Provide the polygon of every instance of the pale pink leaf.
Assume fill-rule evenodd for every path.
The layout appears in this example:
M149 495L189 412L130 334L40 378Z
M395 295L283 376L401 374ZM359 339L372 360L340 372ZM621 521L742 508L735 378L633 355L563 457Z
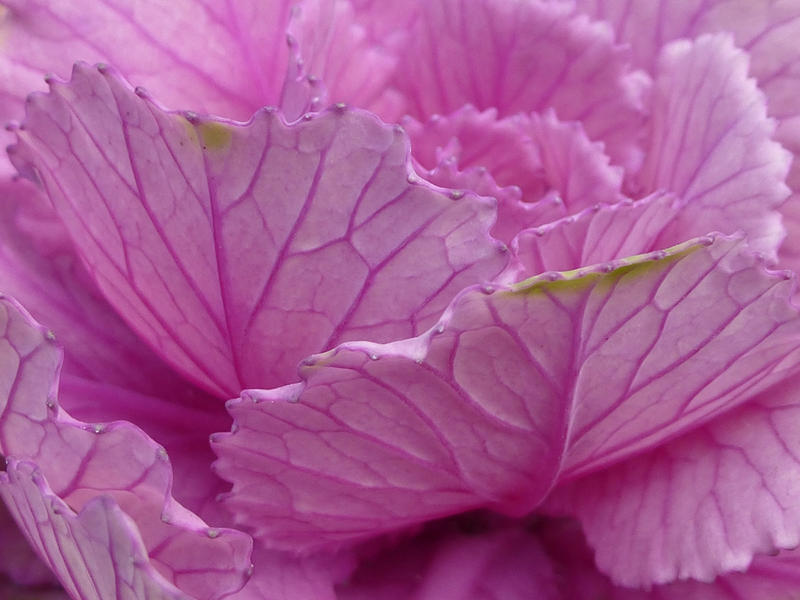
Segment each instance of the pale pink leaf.
M392 112L397 109L391 99L393 93L386 88L398 61L397 53L385 47L396 47L405 37L405 32L388 33L382 38L376 32L360 23L367 15L359 13L350 2L331 0L305 0L296 6L288 27L290 46L290 68L282 108L290 119L305 110L317 110L326 103L346 102L355 106L375 109L376 101L383 105L384 112ZM372 16L383 14L387 18L394 14L406 16L414 13L413 3L381 3L380 7L365 12Z
M66 78L75 60L112 63L130 80L148 89L168 105L244 119L261 106L278 103L288 60L285 33L293 0L241 0L222 4L209 0L171 0L167 2L149 2L145 0L10 0L5 2L0 29L4 48L0 61L4 75L0 90L0 119L20 117L18 106L29 92L44 89L43 75L50 73Z
M796 99L800 93L800 46L793 41L800 35L800 6L792 0L754 0L746 2L735 0L694 0L679 3L662 0L651 2L635 2L628 0L578 0L578 7L594 17L608 21L614 29L618 40L632 44L634 61L646 68L654 70L660 49L670 41L681 38L695 38L705 33L727 33L732 35L737 46L746 51L749 58L749 74L757 80L759 88L767 97L767 113L777 120L776 139L796 155L800 150L800 112ZM782 263L794 268L800 261L795 234L799 201L796 193L781 208L788 236L780 252ZM796 176L788 183L794 192L800 190Z
M260 111L245 125L167 112L135 94L123 80L103 66L99 71L78 64L70 84L53 83L51 94L32 97L17 149L17 164L31 162L101 290L132 327L175 367L217 395L231 398L244 387L277 385L293 380L298 360L348 339L388 340L415 335L434 322L455 293L467 285L494 278L506 261L502 246L487 235L495 214L493 203L470 194L455 199L420 180L409 167L408 144L403 132L364 112L335 108L290 126L274 111Z
M173 597L175 587L196 600L218 599L242 587L248 575L252 542L248 535L233 529L212 529L171 497L172 471L166 451L134 425L123 421L89 424L74 420L56 403L61 353L47 332L13 301L4 298L0 303L1 336L0 345L0 452L13 461L3 493L18 523L26 525L28 537L64 585L81 589L93 585L110 585L120 576L135 586L148 586L153 597ZM57 543L70 537L64 530L72 531L71 544L85 542L91 546L84 555ZM115 598L107 589L97 597L103 600ZM104 549L92 536L96 533L106 540ZM109 528L93 531L87 521Z
M601 204L543 226L528 229L519 233L513 242L512 249L514 258L505 272L497 278L502 281L515 282L546 271L570 270L615 260L634 255L655 251L673 245L663 238L662 234L680 212L681 202L669 195L657 193L638 201L626 201L611 205Z
M787 183L793 192L780 207L780 211L782 218L782 223L786 231L786 237L779 250L779 264L796 272L800 267L800 162L795 158L790 169L787 179Z
M550 222L599 203L611 204L621 197L622 169L610 166L601 144L590 142L581 124L560 122L551 110L542 115L535 113L498 119L495 109L479 112L470 105L447 116L430 118L425 124L408 117L403 124L409 133L415 159L429 170L427 177L433 182L444 187L472 189L483 195L495 196L498 201L498 220L492 232L495 237L509 243L520 230Z
M59 400L69 413L83 421L98 422L125 420L142 425L150 436L172 451L179 499L205 516L221 482L207 470L213 457L207 444L208 434L230 427L230 419L217 400L197 390L172 371L125 325L99 293L73 250L66 231L35 186L21 179L0 185L0 290L24 303L38 321L43 323L65 352Z
M156 394L189 400L191 387L152 352L126 325L102 297L73 249L67 233L40 190L25 180L0 182L0 290L20 301L33 316L51 330L66 351L63 372L69 375L125 387L131 390L151 395ZM191 404L203 404L202 398L195 398Z
M109 496L99 496L90 501L76 514L70 506L50 490L46 480L31 462L11 461L0 479L0 494L42 557L58 575L65 588L74 600L191 600L191 596L181 592L154 569L148 558L142 541L130 519Z
M796 551L783 551L774 556L757 556L745 573L734 572L718 576L713 583L685 581L653 586L649 589L636 589L614 585L609 579L596 569L592 550L588 548L579 527L571 520L544 519L534 527L541 543L550 557L556 571L561 577L562 600L585 600L589 598L600 598L607 600L793 600L800 594L800 578L797 571L800 564L800 553Z
M748 60L746 54L735 48L728 36L702 36L696 42L680 41L665 47L661 55L653 92L650 140L643 167L637 178L644 192L666 190L679 196L686 204L665 235L672 238L719 230L722 224L737 223L748 235L752 246L774 260L784 233L777 209L790 193L784 182L792 156L772 139L775 123L767 118L765 98L752 79L748 79Z
M599 567L621 585L639 586L690 578L709 582L720 573L746 570L755 554L800 546L800 447L795 427L800 411L795 398L800 380L795 377L768 391L741 408L671 442L601 472L562 486L548 502L552 508L576 514L582 522Z
M184 506L212 525L227 523L229 519L216 501L216 497L228 487L209 470L214 458L208 444L208 438L212 433L230 428L230 417L216 398L211 398L189 385L185 385L183 390L159 396L149 396L113 385L100 383L62 373L59 384L59 403L77 420L89 423L105 423L113 421L126 421L141 427L149 437L158 442L167 451L172 469L172 495Z
M456 299L438 325L420 337L384 345L354 341L308 360L301 370L302 382L272 390L250 390L228 405L236 423L231 433L214 437L218 474L235 484L226 504L266 544L287 548L309 548L352 541L483 506L516 516L533 511L556 479L596 470L654 446L740 404L772 382L791 373L797 358L800 321L788 301L791 284L781 276L767 273L736 239L707 239L688 243L663 253L627 259L576 272L542 275L508 289L467 291Z
M800 112L796 100L800 90L800 47L792 41L800 34L800 6L792 0L687 0L680 2L665 0L638 2L634 0L577 0L578 9L610 24L618 41L632 45L631 60L649 71L655 71L661 49L671 41L683 38L693 39L708 33L724 33L732 35L736 45L746 51L750 59L749 72L757 80L759 88L767 95L769 115L779 120L778 140L794 152L800 150L797 133L800 129Z
M465 106L450 114L433 116L423 122L407 116L401 123L409 135L414 158L426 169L431 170L451 161L455 162L460 170L483 169L489 173L499 186L519 186L523 193L523 199L530 203L538 201L548 188L544 175L539 142L546 144L548 140L541 140L534 137L530 118L522 114L499 119L496 109L478 110L472 106Z
M300 37L311 42L299 45L299 54L316 75L332 87L330 100L356 103L374 111L389 121L408 114L423 121L435 114L448 114L469 103L481 110L496 108L500 117L553 107L561 120L581 120L591 139L605 141L613 160L627 164L637 164L636 138L642 123L641 107L642 79L627 72L627 51L614 44L611 28L575 14L569 6L535 0L482 0L467 3L459 0L408 1L380 16L383 4L342 0L319 0L311 3L306 17L304 4L295 27L305 33Z
M67 76L75 60L113 63L137 85L154 93L168 105L243 119L265 104L276 104L280 101L287 65L285 29L293 0L242 0L222 4L209 0L171 0L167 2L149 2L145 0L7 0L0 9L0 38L4 47L0 57L0 124L23 117L23 100L30 92L44 89L45 76ZM0 174L11 174L13 168L4 157L0 162ZM14 139L9 133L0 130L0 144L3 148Z
M468 168L462 171L455 160L445 159L430 171L419 165L417 170L423 178L437 186L451 189L451 197L462 197L466 190L494 199L497 203L497 219L491 229L492 236L506 244L510 243L516 233L527 225L560 218L566 213L564 204L556 194L552 193L533 203L525 202L522 198L522 190L516 185L503 187L498 184L486 168L480 167Z

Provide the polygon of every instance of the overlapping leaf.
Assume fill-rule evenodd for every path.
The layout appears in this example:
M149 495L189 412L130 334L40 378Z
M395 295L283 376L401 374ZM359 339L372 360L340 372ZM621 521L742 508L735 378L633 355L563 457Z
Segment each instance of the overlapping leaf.
M141 336L178 369L221 397L236 396L241 388L291 382L298 360L347 339L386 341L419 333L433 323L451 298L464 286L494 277L506 262L502 247L486 234L494 218L493 203L470 194L453 198L418 180L409 167L405 134L366 113L336 108L290 126L272 111L261 111L243 125L166 112L136 94L115 74L78 65L70 84L53 83L52 93L32 97L16 154L16 163L38 174L84 261L107 298Z
M51 334L39 326L11 300L2 298L0 352L0 451L11 462L0 486L4 500L32 544L73 596L84 598L174 598L217 599L241 588L248 577L252 542L248 535L232 529L211 529L171 497L172 474L167 455L163 448L130 423L88 424L73 420L57 403L58 372L62 356Z
M477 507L485 507L520 516L534 509L557 479L597 470L662 442L738 405L764 386L790 372L797 357L800 322L788 302L790 283L778 276L766 274L737 241L707 239L656 254L573 272L566 277L554 273L488 295L476 289L459 296L438 326L417 338L385 345L353 342L311 359L301 371L304 382L268 391L250 390L229 405L236 422L234 433L215 439L218 473L235 484L226 505L268 545L306 548L357 539Z

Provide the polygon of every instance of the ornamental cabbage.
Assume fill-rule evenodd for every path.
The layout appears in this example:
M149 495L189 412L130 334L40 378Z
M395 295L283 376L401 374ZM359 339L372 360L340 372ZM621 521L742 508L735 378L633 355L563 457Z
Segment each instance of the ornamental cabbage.
M169 0L7 0L2 18L0 115L7 120L8 157L0 165L0 452L3 456L0 567L8 597L149 600L414 600L747 599L783 600L800 596L800 331L793 272L800 268L800 174L792 159L800 149L800 2L756 0L403 0Z

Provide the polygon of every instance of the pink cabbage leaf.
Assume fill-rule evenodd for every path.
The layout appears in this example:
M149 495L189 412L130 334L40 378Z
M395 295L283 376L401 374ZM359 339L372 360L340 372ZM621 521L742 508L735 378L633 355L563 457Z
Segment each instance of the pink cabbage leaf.
M1 379L4 390L0 407L0 450L9 463L0 483L0 493L27 537L73 596L108 598L116 592L122 597L182 598L215 599L241 588L249 575L252 539L238 530L210 528L171 497L172 475L166 450L129 422L87 424L73 419L57 404L58 378L62 354L51 333L34 322L14 301L2 299Z
M302 382L272 390L250 390L228 405L235 422L232 434L214 436L217 472L235 485L225 504L264 544L285 548L314 548L354 540L484 506L517 517L534 510L558 480L590 473L655 446L741 404L769 384L790 374L797 357L799 320L788 300L792 282L764 270L736 239L709 238L634 259L625 259L564 274L547 273L508 288L469 290L457 298L437 325L421 336L389 344L354 342L308 360L301 370Z
M451 197L423 182L408 167L408 147L403 131L385 125L367 113L335 108L289 126L273 111L260 111L245 125L166 112L140 96L105 67L99 71L78 64L70 84L52 82L50 95L33 95L14 156L18 164L38 175L101 291L130 324L169 363L214 394L231 398L246 386L280 384L292 380L296 364L303 357L349 339L389 340L418 334L435 321L446 304L463 286L493 278L507 261L503 246L487 235L495 214L492 202L470 194Z

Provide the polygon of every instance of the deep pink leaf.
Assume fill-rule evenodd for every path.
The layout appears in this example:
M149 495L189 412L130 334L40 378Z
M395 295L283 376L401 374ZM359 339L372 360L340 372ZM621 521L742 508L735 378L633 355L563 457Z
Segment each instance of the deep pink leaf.
M329 555L322 555L306 557L290 553L257 549L254 554L254 574L241 591L231 596L229 600L340 600L334 589L335 584L347 579L355 566L354 559L349 553L341 552Z
M0 572L11 582L21 585L42 586L54 585L55 581L49 569L35 554L4 506L0 504L0 538L2 542L0 546ZM2 583L0 583L0 597L2 597Z
M0 597L6 597L15 600L69 600L69 597L65 591L57 585L44 587L36 586L22 586L6 581L0 581Z
M370 560L365 560L349 582L339 589L339 600L470 600L561 600L551 562L533 534L521 528L507 527L491 531L472 534L449 531L423 533Z

